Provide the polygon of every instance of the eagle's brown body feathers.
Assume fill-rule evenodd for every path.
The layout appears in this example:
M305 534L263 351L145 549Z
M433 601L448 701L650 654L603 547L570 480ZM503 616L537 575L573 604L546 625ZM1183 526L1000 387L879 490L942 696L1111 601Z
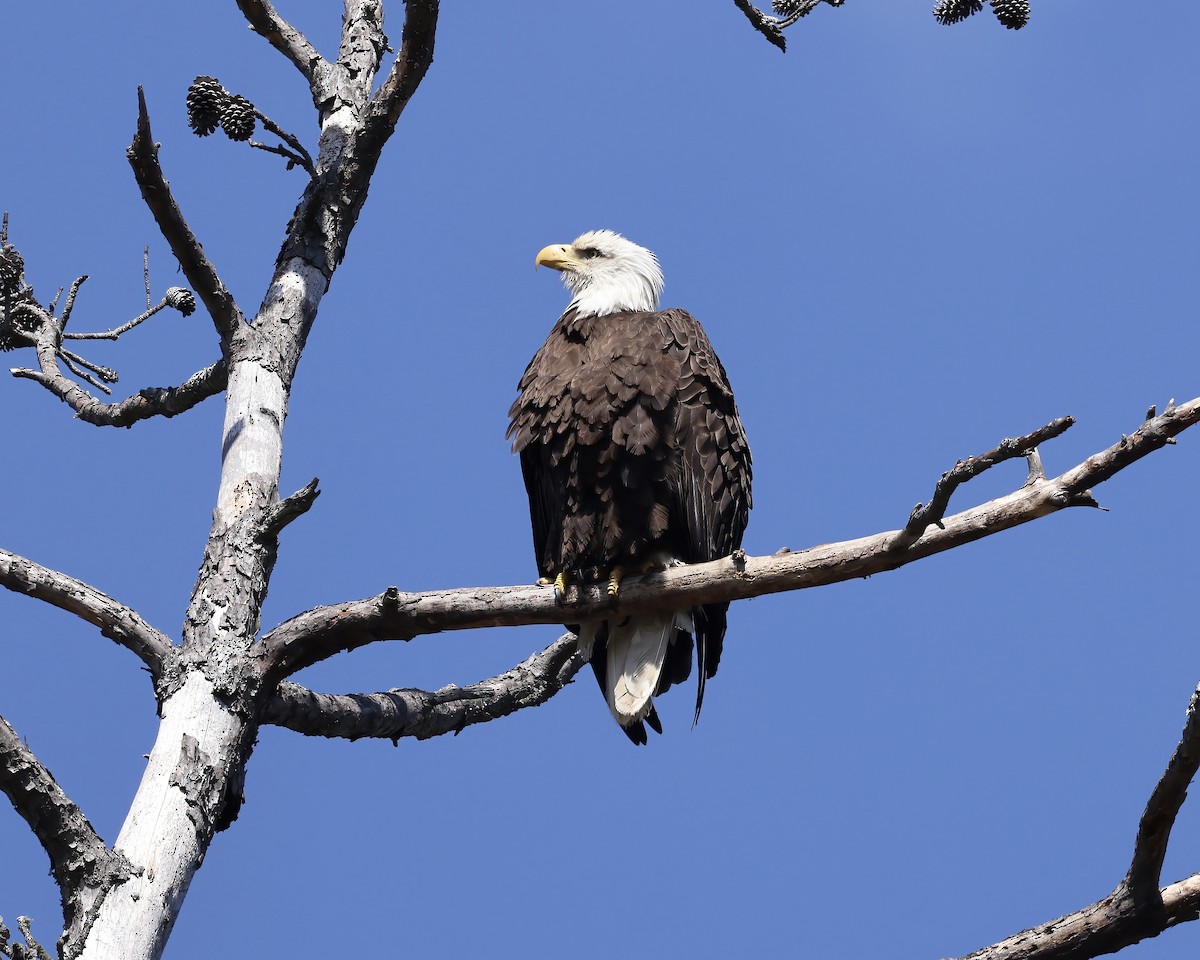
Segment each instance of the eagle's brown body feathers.
M572 307L561 317L525 371L512 409L509 434L520 457L529 502L539 574L602 581L615 566L631 572L646 564L703 562L725 556L740 546L751 502L751 457L726 374L700 324L684 310L622 311L584 317ZM728 603L698 606L691 611L699 671L697 717L707 679L714 675L720 658ZM684 629L686 613L679 620L663 620L666 646L655 694L690 675L692 638ZM597 625L592 660L602 687L609 627ZM646 741L641 718L628 724L618 716L632 740ZM644 720L660 728L652 703L646 704Z

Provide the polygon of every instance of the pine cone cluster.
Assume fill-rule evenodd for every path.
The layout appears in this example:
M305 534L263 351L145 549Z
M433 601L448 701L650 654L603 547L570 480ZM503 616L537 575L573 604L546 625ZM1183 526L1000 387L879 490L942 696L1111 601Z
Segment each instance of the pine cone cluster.
M212 134L219 126L229 138L235 141L247 141L253 134L256 127L256 119L253 104L243 96L230 94L216 78L205 76L198 76L189 87L186 99L189 126L195 134L202 137Z
M1030 14L1029 0L990 0L993 12L1001 24L1010 29L1019 29L1027 24ZM940 23L947 24L957 23L978 12L983 9L983 0L938 0L933 11L935 17Z
M14 319L10 319L7 315L0 313L0 352L7 352L20 347L29 347L33 345L28 337L20 335L21 333L28 334L30 338L35 335L36 327L32 318L23 314ZM26 299L27 295L21 295L21 300Z
M32 319L23 314L15 319L8 311L19 303L28 300L30 296L24 285L24 261L19 252L10 244L5 243L0 249L0 308L8 308L0 312L0 352L7 352L19 347L30 346L30 341L16 331L32 334L35 328Z
M170 287L165 294L168 305L177 310L184 316L189 316L196 310L196 302L193 293L188 289L180 287Z
M24 261L18 250L10 244L5 243L0 249L0 307L12 308L18 304L32 300L31 291L26 288L24 281ZM31 346L30 340L19 333L32 335L36 332L36 320L21 311L15 318L10 312L0 312L0 352L7 352L19 347Z

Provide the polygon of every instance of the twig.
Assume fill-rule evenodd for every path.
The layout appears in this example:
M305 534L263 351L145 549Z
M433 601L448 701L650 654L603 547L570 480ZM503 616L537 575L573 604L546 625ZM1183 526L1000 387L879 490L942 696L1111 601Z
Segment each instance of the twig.
M272 538L277 537L282 530L295 519L304 514L310 509L320 493L318 487L319 479L314 477L305 487L276 504L267 517L263 525L263 535Z
M1060 435L1076 422L1073 417L1062 417L1023 437L1003 440L995 449L957 462L956 466L942 475L928 504L918 504L912 511L901 536L897 538L895 548L899 549L916 539L931 525L940 525L952 495L959 486L998 463L1019 457L1029 457L1041 443ZM1032 477L1035 469L1031 460L1030 468ZM1036 468L1041 469L1039 455Z
M82 275L75 280L70 286L65 304L59 321L60 327L65 328L70 318L78 292L83 283L89 279L88 275Z
M65 351L60 351L59 356L73 375L99 390L107 395L111 395L111 389L95 378L86 370L79 367L72 361L76 356Z
M169 305L169 300L165 298L154 306L149 306L145 312L117 328L102 332L76 333L63 333L63 339L80 340L117 340L120 336L136 327Z
M16 593L27 595L69 612L99 628L102 635L136 654L148 668L155 685L165 675L174 671L178 653L165 634L146 623L136 612L88 584L0 548L0 585Z
M280 155L289 160L289 168L297 164L301 166L312 176L316 177L316 171L311 156L298 138L282 129L273 121L255 107L254 113L265 129L277 136L289 146L291 150L282 147L263 144L251 140L249 146Z
M158 161L158 149L153 139L143 90L139 87L137 128L127 154L143 198L177 259L192 288L204 303L220 335L224 349L245 323L245 318L229 290L224 285L186 221L172 193Z
M426 739L447 733L457 733L472 724L493 720L524 708L543 704L569 683L586 661L578 654L575 634L565 634L545 649L499 676L463 687L452 686L433 692L411 689L398 689L368 694L336 695L317 693L285 680L266 710L264 721L308 735L354 739L370 737L396 740L403 737Z
M740 565L728 558L632 577L623 582L618 611L626 613L727 601L830 584L884 572L1087 501L1087 490L1167 443L1168 439L1200 421L1199 397L1141 425L1137 431L1057 477L1021 489L948 518L915 541L903 531L888 531L854 540L764 557L746 557ZM394 592L307 611L276 627L263 640L267 660L283 677L334 654L380 639L399 638L476 627L571 622L613 616L613 605L602 585L583 586L566 609L555 600L553 588L537 586L496 587L407 593Z
M92 362L73 352L60 347L57 354L70 364L74 364L84 368L95 374L107 383L115 383L119 381L119 375L112 369Z

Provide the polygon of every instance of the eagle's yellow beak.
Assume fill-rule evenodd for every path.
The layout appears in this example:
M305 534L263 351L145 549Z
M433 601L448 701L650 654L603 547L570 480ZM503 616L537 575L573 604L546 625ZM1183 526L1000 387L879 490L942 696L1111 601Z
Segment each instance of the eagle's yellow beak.
M579 260L571 244L552 244L541 249L535 259L535 269L539 266L544 265L560 271L574 268L578 264Z

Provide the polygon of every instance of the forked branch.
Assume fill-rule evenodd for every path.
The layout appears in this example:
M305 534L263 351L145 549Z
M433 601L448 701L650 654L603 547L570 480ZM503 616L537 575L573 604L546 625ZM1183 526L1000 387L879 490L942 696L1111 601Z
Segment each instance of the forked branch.
M1181 739L1162 776L1153 791L1139 825L1132 862L1127 875L1109 896L1079 911L1029 929L960 959L965 960L1060 960L1091 957L1114 952L1139 941L1154 936L1175 925L1200 918L1200 873L1159 889L1161 871L1169 836L1188 788L1200 766L1200 687L1191 698Z
M194 374L178 386L144 388L139 393L121 401L109 403L99 399L63 375L56 364L39 370L15 368L10 371L14 377L32 380L40 384L73 409L80 420L99 426L128 427L139 421L158 416L172 417L187 411L204 400L225 390L228 376L226 360L222 359Z
M9 799L17 813L26 821L49 857L52 872L60 888L66 926L65 939L70 935L79 936L93 917L99 900L114 886L133 875L132 867L123 856L107 847L77 805L68 798L54 778L6 721L0 716L0 789Z

